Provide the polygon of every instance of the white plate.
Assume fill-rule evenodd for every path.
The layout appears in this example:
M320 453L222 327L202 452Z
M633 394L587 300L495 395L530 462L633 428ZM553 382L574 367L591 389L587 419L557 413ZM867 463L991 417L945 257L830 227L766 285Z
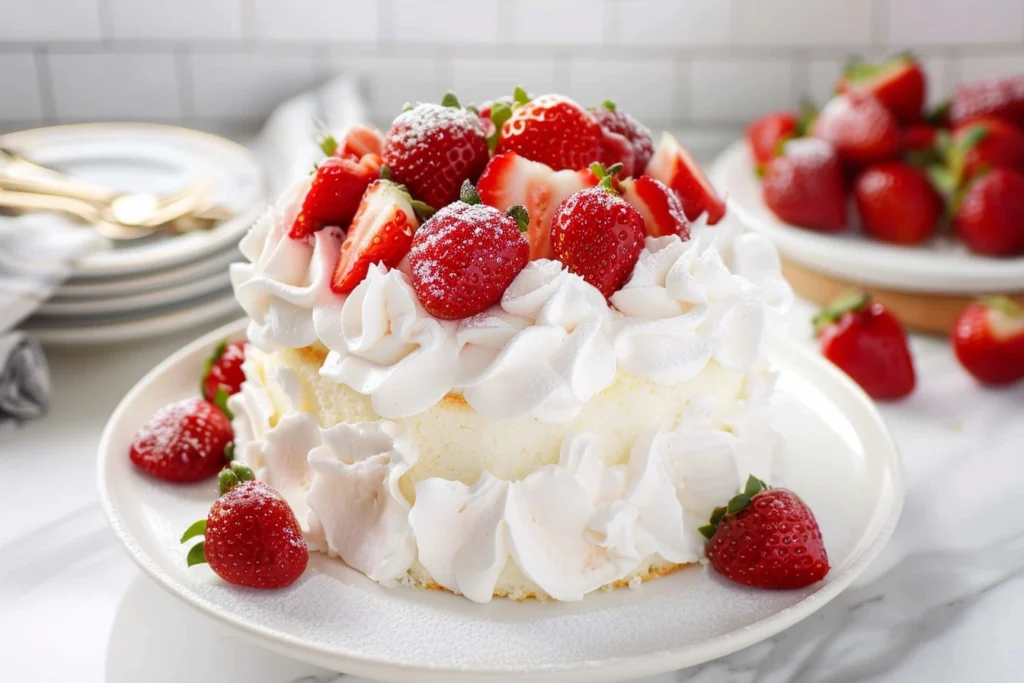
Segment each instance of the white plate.
M223 291L230 283L230 276L227 268L213 274L199 279L187 280L178 286L161 288L154 291L109 298L62 301L51 300L43 304L34 315L40 318L64 317L69 318L87 318L91 316L114 314L138 314L155 309L187 301L212 292Z
M232 290L228 288L221 292L178 306L158 310L140 317L114 318L85 322L76 320L72 322L65 319L31 318L22 326L23 330L37 338L43 344L59 346L99 345L141 340L206 324L226 317L239 309Z
M868 285L935 294L975 294L997 292L1015 292L1024 290L1024 258L998 259L972 254L961 244L949 239L938 238L927 244L915 247L888 244L867 238L854 227L838 235L824 234L796 227L779 220L763 202L761 184L754 173L752 159L744 141L738 141L721 154L713 164L711 175L716 185L727 193L729 210L750 229L763 233L773 240L783 255L813 269L841 278Z
M814 509L822 528L833 567L825 581L804 590L772 592L743 588L697 566L633 589L597 593L573 604L495 601L483 606L451 594L379 586L337 561L315 553L303 578L289 589L275 592L240 590L220 581L206 568L187 569L180 534L191 522L204 517L215 495L213 482L184 486L160 483L135 471L127 455L134 432L162 405L194 394L204 359L218 339L242 336L243 320L200 338L159 365L128 393L107 423L100 445L98 471L100 498L109 522L135 562L159 584L186 603L280 653L329 668L387 681L607 681L629 679L698 664L756 643L806 618L846 588L883 547L898 520L903 494L899 460L883 422L868 397L829 363L786 341L773 342L772 358L781 370L782 410L777 426L790 438L780 462L786 485L800 493Z
M120 191L167 193L205 177L213 181L212 197L219 204L233 210L234 216L211 230L183 235L156 237L117 243L108 250L88 254L76 264L75 275L90 277L148 272L188 262L237 242L264 208L265 198L261 172L251 153L243 147L223 138L200 132L167 125L123 123L96 123L34 129L0 136L0 144L10 147L37 162Z

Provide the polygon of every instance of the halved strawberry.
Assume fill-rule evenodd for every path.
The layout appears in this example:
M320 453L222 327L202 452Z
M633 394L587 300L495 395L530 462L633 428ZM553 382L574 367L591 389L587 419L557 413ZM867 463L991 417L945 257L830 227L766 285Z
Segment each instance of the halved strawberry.
M926 80L923 70L912 55L903 54L877 64L856 61L848 65L836 86L836 93L869 93L883 103L901 124L912 123L920 119L925 99L926 89Z
M304 239L327 226L347 227L358 209L362 197L368 186L380 176L381 158L374 154L366 154L360 158L329 156L317 168L309 190L289 234L292 239ZM324 141L325 149L334 144L329 138Z
M374 126L357 124L349 128L338 143L336 149L333 154L340 157L353 156L360 159L363 155L370 154L381 156L384 144L384 134Z
M545 164L529 160L514 152L506 152L492 158L478 181L477 190L484 203L503 211L517 204L525 207L529 214L528 238L530 243L530 260L554 257L550 242L551 219L558 205L569 195L598 183L597 177L588 169L577 171L567 170L555 171Z
M331 281L331 289L340 294L345 294L353 290L365 277L371 264L382 263L391 268L396 267L411 247L413 233L420 223L417 210L422 214L429 212L429 207L412 199L405 187L381 178L371 185L363 197L341 249L340 257Z
M647 235L654 237L678 235L685 241L690 238L690 225L677 195L662 182L646 175L635 178L627 178L620 182L623 198L640 213L644 220Z
M689 152L675 137L665 131L662 136L654 155L645 170L646 174L662 182L677 193L687 218L692 221L697 219L701 214L706 213L708 225L714 225L725 215L726 206Z

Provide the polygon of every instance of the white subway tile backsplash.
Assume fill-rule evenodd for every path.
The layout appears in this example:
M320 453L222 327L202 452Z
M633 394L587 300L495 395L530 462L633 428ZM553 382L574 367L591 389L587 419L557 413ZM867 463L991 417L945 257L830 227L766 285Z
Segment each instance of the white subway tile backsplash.
M788 46L839 46L868 44L871 40L872 16L871 12L873 3L867 0L771 0L734 0L738 41L745 45Z
M42 110L38 76L36 68L34 54L0 54L0 91L3 95L0 99L0 119L10 121L34 120L42 118Z
M1016 51L997 56L967 57L962 58L959 69L960 80L966 82L991 77L999 77L1024 74L1024 48Z
M511 34L514 42L524 44L574 45L583 44L596 44L601 42L603 35L606 5L605 0L517 0L511 4Z
M179 88L174 56L170 54L140 54L118 53L86 54L60 53L48 55L48 63L56 115L62 119L174 119L184 115L179 100Z
M378 36L378 8L376 2L331 0L252 0L256 38L264 40L309 41L331 41L337 43L374 43Z
M677 114L674 110L678 80L674 63L670 60L657 60L588 59L571 61L569 70L570 78L568 93L582 105L591 108L606 100L611 100L624 110L641 119L671 120Z
M794 92L794 64L787 60L768 59L746 60L731 59L727 60L695 60L692 64L690 91L690 110L694 118L700 121L720 121L730 123L739 123L747 121L769 110L794 108L799 101Z
M918 45L1015 43L1020 44L1024 37L1024 2L1014 0L888 0L888 41L890 45L901 47Z
M437 0L431 3L420 0L392 0L391 21L391 39L398 43L482 44L495 43L498 38L498 0Z
M93 40L101 37L100 18L98 0L6 0L0 9L0 41L50 41Z
M615 44L689 47L689 46L726 45L729 41L730 9L728 0L689 0L682 2L659 0L608 0L610 4L609 40Z
M533 95L545 94L560 89L556 84L554 60L541 58L476 59L458 58L453 60L451 87L462 102L481 102L502 96L511 95L516 85L520 85Z
M316 62L313 56L290 55L196 53L189 56L191 95L194 116L254 120L267 116L275 105L288 97L312 86L319 80Z
M233 41L242 39L242 0L175 0L171 2L151 3L138 0L108 0L113 35L114 39L137 40L220 40Z
M368 88L369 106L376 120L389 121L400 113L404 104L424 101L439 102L451 84L438 82L436 64L433 59L406 57L355 57L337 56L332 59L331 66L337 72L351 72L363 75Z

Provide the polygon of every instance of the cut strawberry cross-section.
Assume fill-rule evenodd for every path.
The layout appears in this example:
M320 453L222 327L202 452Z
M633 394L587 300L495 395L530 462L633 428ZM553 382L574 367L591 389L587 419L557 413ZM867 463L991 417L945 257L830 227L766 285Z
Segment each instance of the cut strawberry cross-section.
M289 234L294 239L304 239L327 226L347 227L356 213L363 195L369 185L380 176L381 158L374 154L366 154L360 158L329 156L317 168L309 190ZM323 142L328 146L336 146L333 140L328 139Z
M654 237L677 235L685 241L690 238L690 226L680 201L676 194L662 182L646 175L636 178L628 178L620 182L623 198L641 214L646 225L647 235Z
M676 192L682 204L686 217L693 222L702 214L707 214L707 224L714 225L725 215L726 206L689 152L675 137L666 132L662 136L654 155L646 169L646 174L660 181Z

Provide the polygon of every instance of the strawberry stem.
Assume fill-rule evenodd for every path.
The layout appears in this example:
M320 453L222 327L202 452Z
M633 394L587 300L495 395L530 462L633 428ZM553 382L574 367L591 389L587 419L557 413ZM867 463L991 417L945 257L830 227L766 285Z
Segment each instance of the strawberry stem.
M233 420L233 414L227 406L227 402L230 396L226 388L222 385L219 385L216 391L213 403L229 420Z
M867 307L870 302L870 296L865 293L857 291L852 291L841 296L813 317L812 322L816 336L820 335L828 325L836 322L843 317L846 313L860 311Z
M528 231L529 221L529 214L526 208L521 205L513 205L506 210L505 214L515 220L518 229L521 233L525 233Z
M488 146L492 151L496 149L500 136L501 131L504 125L511 117L513 113L512 109L503 102L497 101L492 104L490 117L495 129L493 133L487 138Z
M1010 318L1017 318L1024 317L1024 308L1006 296L991 296L982 298L981 302L987 307L1000 312Z
M235 444L232 440L226 444L224 452L224 457L226 462L230 464L234 459Z
M226 339L219 342L210 355L204 363L203 371L201 375L200 386L200 395L205 397L205 384L208 376L211 371L213 366L225 352L228 344Z
M448 91L442 98L441 103L442 106L452 108L461 109L461 106L456 96L452 91Z
M619 194L617 189L614 184L614 175L622 170L623 164L617 163L606 169L600 162L594 162L589 167L591 171L599 180L598 187L617 195Z
M602 102L601 106L606 109L612 112L615 112L617 108L616 104L610 100L606 100Z
M248 466L243 463L236 461L232 461L229 467L222 470L218 476L218 487L219 495L225 494L243 482L255 480L255 474Z
M326 134L319 142L319 146L325 155L329 157L334 155L338 146L337 140L331 134Z
M476 189L473 185L470 180L466 179L461 187L459 197L462 202L472 205L477 205L483 203Z
M518 106L526 105L531 99L525 89L521 86L517 85L514 89L513 94L514 103Z
M383 164L380 169L380 178L384 180L391 180L392 173L389 167Z
M766 482L750 474L745 484L743 492L738 494L731 499L726 506L721 506L714 508L708 524L697 528L700 533L710 540L716 532L721 521L728 515L736 514L746 508L756 495L771 488Z

